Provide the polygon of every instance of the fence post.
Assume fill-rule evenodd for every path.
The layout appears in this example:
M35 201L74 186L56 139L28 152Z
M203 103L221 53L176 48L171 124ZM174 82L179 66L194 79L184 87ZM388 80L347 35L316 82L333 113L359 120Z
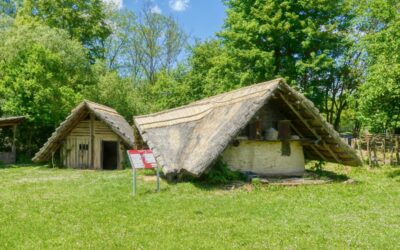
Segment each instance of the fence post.
M372 150L373 154L373 166L379 166L379 163L377 155L376 144L376 137L373 137L371 141Z
M387 164L386 163L386 135L383 140L383 165Z
M372 161L370 143L371 136L370 135L366 135L365 140L366 138L367 151L368 159L368 163L369 167L372 167Z
M360 138L358 139L356 139L356 141L359 152L362 162L364 163L364 160L362 148L362 139Z

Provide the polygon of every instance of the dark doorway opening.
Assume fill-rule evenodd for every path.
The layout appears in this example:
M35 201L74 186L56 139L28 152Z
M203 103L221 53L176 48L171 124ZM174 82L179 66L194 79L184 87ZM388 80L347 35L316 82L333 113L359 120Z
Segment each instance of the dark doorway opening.
M114 141L102 141L102 168L105 170L113 170L117 169L118 163L118 143Z

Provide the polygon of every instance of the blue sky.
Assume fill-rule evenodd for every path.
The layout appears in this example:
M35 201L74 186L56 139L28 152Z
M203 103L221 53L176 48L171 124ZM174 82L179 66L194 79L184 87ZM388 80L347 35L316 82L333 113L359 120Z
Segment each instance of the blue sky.
M225 16L225 7L222 2L222 0L106 0L114 2L123 8L127 8L133 10L139 10L146 2L151 4L154 12L160 12L165 15L172 16L179 22L185 31L189 34L191 38L199 38L203 40L214 36L216 32L221 29Z

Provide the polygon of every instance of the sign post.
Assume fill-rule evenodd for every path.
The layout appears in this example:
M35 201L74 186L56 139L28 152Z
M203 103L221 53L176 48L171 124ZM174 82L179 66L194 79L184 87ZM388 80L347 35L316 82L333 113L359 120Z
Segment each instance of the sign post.
M137 178L137 169L156 169L157 177L157 192L161 191L160 190L160 181L159 166L158 166L155 158L151 150L128 150L127 152L130 163L132 167L133 175L133 196L137 195L136 194Z
M137 195L136 194L136 184L137 178L136 174L137 174L136 172L136 168L133 168L133 196Z

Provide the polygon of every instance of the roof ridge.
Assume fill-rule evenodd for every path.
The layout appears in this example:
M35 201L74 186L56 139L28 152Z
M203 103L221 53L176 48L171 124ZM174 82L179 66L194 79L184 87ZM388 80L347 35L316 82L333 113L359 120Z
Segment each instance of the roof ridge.
M282 82L284 83L284 79L282 78L278 78L276 79L267 81L255 84L249 85L245 87L243 87L223 93L208 97L204 99L198 100L182 106L161 111L149 114L143 115L134 116L134 119L139 118L144 118L167 113L179 110L185 109L185 108L197 106L202 105L209 103L213 99L222 96L224 96L248 89L263 85L272 84L276 82L278 84ZM259 90L261 91L256 91L252 94L264 91L265 90ZM243 96L250 95L251 94L247 94Z
M98 103L85 99L82 102L90 106L91 105L96 106L98 107L94 107L99 109L103 108L102 110L109 112L111 111L117 114L119 114L115 109L105 105Z

